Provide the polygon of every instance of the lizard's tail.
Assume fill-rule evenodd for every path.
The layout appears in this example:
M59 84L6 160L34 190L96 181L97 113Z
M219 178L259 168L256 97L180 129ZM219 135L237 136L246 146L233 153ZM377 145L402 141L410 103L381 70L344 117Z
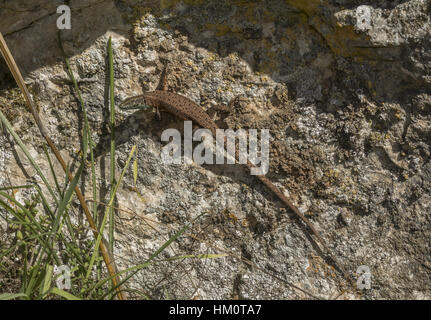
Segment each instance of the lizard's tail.
M301 213L295 205L293 205L291 201L265 176L261 175L257 175L257 178L269 189L286 205L290 208L301 221L305 223L312 232L327 253L334 262L336 266L343 274L347 281L351 283L351 279L345 268L343 266L333 254L326 244L326 243L314 227L312 223Z

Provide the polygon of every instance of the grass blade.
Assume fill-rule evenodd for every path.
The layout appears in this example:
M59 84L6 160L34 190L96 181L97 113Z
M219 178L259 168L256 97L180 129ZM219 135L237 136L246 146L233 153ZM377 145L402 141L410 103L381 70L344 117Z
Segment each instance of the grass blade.
M55 287L50 290L50 292L53 294L55 294L64 298L68 300L82 300L82 299L76 296L61 289L56 287Z
M97 199L96 181L93 148L94 144L92 140L90 128L89 129L87 114L80 91L72 71L67 57L64 50L61 39L61 33L59 29L58 34L58 43L61 51L64 57L68 72L71 78L80 103L82 108L84 123L84 127L86 127L90 148L91 166L93 189L93 216L92 216L83 196L78 187L74 188L89 223L95 237L98 237L97 229L95 221L97 217L97 207L96 203ZM101 253L106 266L110 275L114 275L117 273L115 265L111 260L111 256L109 254L109 249L101 240L99 243ZM124 298L119 288L117 292L118 299L123 300ZM112 277L112 281L114 286L118 283L119 279ZM59 159L59 160L65 170L65 163ZM83 137L87 140L87 135ZM71 177L68 178L72 181Z
M43 286L41 288L41 292L43 298L47 293L48 293L51 286L53 273L54 267L51 265L47 265L46 268L45 277L43 282Z
M54 236L57 232L62 216L74 193L75 188L77 185L80 179L83 170L85 165L85 158L83 158L81 164L78 170L68 188L58 208L58 209L52 230Z
M113 187L115 184L115 169L116 165L115 160L115 114L114 93L114 76L113 61L112 42L112 38L109 36L108 45L109 74L109 79L110 87L109 91L110 95L110 178L110 182L111 188L110 197L112 197L114 192ZM115 211L113 207L109 207L109 243L111 251L113 253L114 243L114 238L115 222L114 215Z
M7 119L1 111L0 112L0 120L14 139L24 153L27 158L40 177L47 188L47 189L51 195L54 201L58 204L58 200L57 197L51 187L45 176L42 172L40 168L35 161L25 146L22 141L13 129L11 125Z
M99 232L96 240L95 249L92 256L87 272L86 277L86 279L88 279L91 273L94 263L96 257L97 249L101 242L103 233L107 221L108 213L109 215L109 210L112 206L116 193L120 184L121 183L127 169L135 151L136 147L137 146L133 146L125 165L125 166L121 173L119 180L116 184L113 190L113 192L109 202L106 208L105 212Z
M189 229L192 224L206 213L202 213L196 217L193 221L186 225L177 232L157 250L143 263L130 268L124 270L118 273L118 276L128 272L132 272L117 285L120 286L123 284L136 274L137 272L155 262L151 261L158 256L162 252L173 242L179 238L187 229ZM103 280L96 285L95 289L110 280L110 277ZM103 298L110 294L116 288L112 288L111 292L107 292L102 298Z
M2 293L4 294L0 294L0 300L12 300L17 298L24 297L28 298L28 296L26 294L22 293Z

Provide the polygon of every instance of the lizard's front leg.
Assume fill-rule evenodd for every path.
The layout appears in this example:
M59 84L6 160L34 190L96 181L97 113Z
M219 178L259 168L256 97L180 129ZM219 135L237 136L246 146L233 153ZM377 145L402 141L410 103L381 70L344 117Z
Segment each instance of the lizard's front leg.
M213 106L206 111L208 115L212 118L213 118L217 111L226 112L230 112L232 109L232 105L238 100L240 96L236 96L227 104L229 105L224 105L220 104Z

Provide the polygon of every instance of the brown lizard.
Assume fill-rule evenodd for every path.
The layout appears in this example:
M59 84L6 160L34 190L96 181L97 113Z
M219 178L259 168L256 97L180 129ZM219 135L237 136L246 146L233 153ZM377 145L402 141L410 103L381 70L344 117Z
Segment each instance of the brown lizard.
M161 90L146 92L140 95L128 98L120 104L120 109L144 109L150 107L155 108L158 116L160 117L160 111L168 112L184 120L190 120L202 127L210 130L213 136L216 137L216 130L219 129L217 125L211 117L197 104L191 100L177 93L167 91L166 78L166 65L161 77L159 87ZM337 259L313 225L283 193L264 175L256 175L257 178L281 200L284 204L288 206L303 223L311 230L313 234L329 255L349 283L352 283L351 279L343 266ZM235 100L234 98L227 106L221 106L214 108L220 110L227 110ZM255 166L248 160L246 166L250 169ZM238 148L236 148L236 159L238 159Z

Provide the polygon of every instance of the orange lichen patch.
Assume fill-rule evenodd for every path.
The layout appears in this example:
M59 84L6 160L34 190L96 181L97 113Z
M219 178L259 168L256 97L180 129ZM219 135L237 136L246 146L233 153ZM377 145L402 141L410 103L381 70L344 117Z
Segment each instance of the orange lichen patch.
M334 267L327 264L326 264L322 258L313 254L312 253L312 257L309 260L309 265L306 270L308 272L312 272L318 274L319 274L323 273L324 277L328 278L335 279L337 275L336 274L335 269Z
M403 117L403 113L399 110L397 110L395 114L395 117L398 119L402 119Z
M233 223L236 224L240 219L232 212L227 209L226 208L223 212L224 216Z
M242 226L245 227L249 227L250 224L248 220L246 219L242 219L241 222Z

